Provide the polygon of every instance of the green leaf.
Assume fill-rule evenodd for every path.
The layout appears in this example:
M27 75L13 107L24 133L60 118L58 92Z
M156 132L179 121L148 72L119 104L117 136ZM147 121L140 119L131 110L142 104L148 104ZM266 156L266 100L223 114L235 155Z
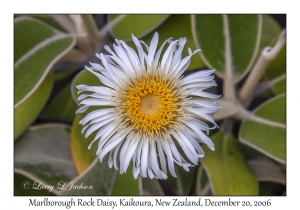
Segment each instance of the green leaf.
M163 196L164 194L163 190L158 180L156 179L144 178L138 177L142 180L143 194L143 195L148 196Z
M259 157L248 161L248 163L250 167L254 173L258 181L271 182L279 183L280 184L285 185L286 183L286 176L284 172L281 167L266 157L261 156Z
M131 40L133 33L137 38L141 38L148 34L155 29L165 21L169 16L170 15L157 14L153 15L137 14L135 15L125 15L122 17L112 26L111 31L112 36L119 39L126 40Z
M196 169L191 167L189 172L186 171L181 167L177 165L175 165L175 169L177 177L169 176L167 180L168 184L175 194L180 195L188 195L191 191L193 187L196 174Z
M36 19L25 17L19 17L15 19L14 52L15 52L14 60L15 64L14 77L14 102L16 106L24 101L36 90L46 77L52 66L65 54L70 50L75 43L75 39L71 36L62 34L61 32L42 22Z
M41 20L51 26L62 31L66 32L66 30L54 19L52 15L33 15L37 18ZM68 18L68 15L63 15L67 18Z
M281 29L280 25L278 24L276 20L274 20L272 16L268 15L262 15L263 18L262 23L262 31L260 44L258 56L259 56L262 51L265 47L270 46L271 42L275 40L273 39L280 33Z
M33 181L41 181L50 185L57 186L60 181L69 181L77 176L70 152L70 141L69 134L70 130L69 126L62 124L45 124L32 127L15 143L15 154L14 158L15 172L24 175Z
M249 115L249 119L243 121L239 133L239 138L242 143L247 145L269 157L281 163L285 163L286 155L286 97L285 93L269 99L269 100L262 104L253 111L253 115Z
M266 71L265 75L268 82L270 86L271 86L274 93L277 94L285 93L286 91L286 46L285 44L277 56L270 64Z
M139 195L139 186L138 181L133 179L133 175L129 171L125 174L118 174L117 170L109 168L107 162L107 157L103 159L103 163L100 163L98 158L96 158L83 174L81 174L65 186L65 190L62 191L61 195L98 195L96 196L103 195ZM82 183L87 186L92 186L92 189L73 189L69 190L71 182L79 184Z
M78 93L77 95L78 89L75 87L78 85L85 84L83 85L96 86L103 86L103 85L96 76L91 73L87 70L84 69L78 73L74 78L72 81L71 86L71 93L74 100L78 105L78 101L77 99L79 95Z
M58 71L54 72L54 80L55 82L63 80L63 79L71 77L78 70L75 69L67 69L69 70Z
M25 130L36 118L44 106L47 100L50 95L53 85L53 78L52 74L49 74L43 82L29 97L28 99L16 106L15 105L14 114L14 138L17 139Z
M265 76L268 82L269 86L271 86L274 93L279 94L286 92L286 46L284 46L275 59L271 62L266 71ZM263 15L263 24L261 41L259 49L259 52L258 57L264 48L268 46L272 46L276 43L277 39L276 39L280 33L281 32L281 28L279 24L269 15Z
M29 51L35 46L47 39L50 38L55 35L56 32L52 28L40 21L39 20L27 17L19 17L15 19L14 30L14 63L20 59L23 55Z
M45 119L60 120L64 120L69 121L74 119L76 111L78 108L77 104L74 101L71 95L70 86L70 82L67 86L62 89L42 112L40 118Z
M193 51L199 48L195 45L191 31L191 24L190 15L171 15L161 26L156 29L156 30L159 34L159 39L158 44L159 48L164 42L166 40L171 37L175 40L184 37L186 37L187 41L185 45L184 49L182 52L182 58L188 56L188 48L191 48L192 52ZM198 69L204 67L205 65L203 61L201 60L200 56L194 55L191 60L190 67L189 65L188 70ZM142 39L149 45L153 36L154 33L152 33ZM167 48L166 45L161 53L163 54ZM134 44L130 44L135 50Z
M55 36L46 40L37 46L32 49L27 53L20 59L15 63L14 78L14 100L16 105L27 99L35 90L42 82L45 78L53 65L65 54L69 51L74 44L75 39L71 36L67 35L62 35L58 36Z
M216 195L224 195L228 196L233 195L258 195L258 184L256 179L248 167L241 153L238 149L236 141L232 135L226 135L221 132L218 132L211 136L211 138L215 145L215 151L211 151L208 147L203 147L205 154L204 158L201 159L204 167L209 177L211 185L212 192Z
M262 15L243 15L192 15L192 28L194 40L199 49L201 47L201 56L208 67L216 69L216 74L223 79L226 71L232 72L233 78L235 82L240 81L250 70L257 56L260 42L262 26Z
M77 114L73 122L71 133L71 151L74 162L76 169L79 174L83 173L90 165L92 163L96 156L97 147L97 143L95 142L90 150L88 148L89 145L93 140L96 134L96 132L92 133L88 138L85 138L85 135L81 133L83 126L78 122L85 116L84 112L83 114Z

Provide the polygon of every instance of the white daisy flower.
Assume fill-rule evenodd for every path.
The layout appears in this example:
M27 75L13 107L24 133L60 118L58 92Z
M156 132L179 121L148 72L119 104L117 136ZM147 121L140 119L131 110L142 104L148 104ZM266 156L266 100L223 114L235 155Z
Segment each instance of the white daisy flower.
M200 49L193 52L188 48L189 55L182 59L181 55L187 38L183 38L173 41L170 37L156 52L158 41L158 33L155 33L149 46L132 35L132 38L138 53L123 41L117 40L113 46L115 53L108 46L104 47L111 55L106 55L102 53L96 55L103 64L91 63L91 67L85 68L96 76L106 86L98 86L78 85L78 93L87 92L91 94L81 94L78 99L83 106L78 109L76 113L82 113L92 106L96 106L100 109L90 112L79 122L84 126L82 132L85 132L85 138L97 130L97 134L90 145L89 150L95 141L99 140L97 154L101 162L104 156L109 154L108 165L120 170L121 174L126 172L131 159L133 163L133 175L135 179L139 176L161 179L167 179L167 167L172 176L176 177L174 162L189 172L189 167L197 164L199 159L205 156L200 143L206 144L210 149L214 151L214 144L208 136L202 132L218 127L211 116L222 107L214 102L203 100L201 98L208 98L215 99L220 97L203 91L208 88L216 85L213 74L214 70L203 70L185 77L181 76L189 66L192 55L196 54ZM211 128L200 119L204 119L214 124ZM164 54L160 56L165 43L169 44ZM189 97L197 95L197 99ZM147 52L145 52L142 45L146 48ZM180 152L176 145L181 148Z

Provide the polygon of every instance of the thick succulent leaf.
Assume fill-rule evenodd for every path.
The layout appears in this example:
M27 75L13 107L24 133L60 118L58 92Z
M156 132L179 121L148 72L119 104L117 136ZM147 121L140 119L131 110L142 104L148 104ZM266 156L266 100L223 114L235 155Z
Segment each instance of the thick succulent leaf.
M136 37L141 38L148 34L155 29L165 21L169 16L170 15L158 14L153 15L141 14L134 14L132 15L124 15L120 18L117 21L112 27L111 29L111 33L113 37L127 41L127 40L131 40L132 35L133 33ZM108 19L112 19L115 17L112 17Z
M194 180L196 176L196 168L192 167L194 168L191 167L189 172L185 171L182 167L175 165L175 169L177 177L173 177L172 175L169 175L167 181L170 187L176 195L188 195L191 191L193 187L194 183Z
M69 35L65 35L46 24L38 20L26 17L20 17L15 20L15 30L14 43L15 49L14 90L14 103L17 105L28 98L43 81L53 65L65 54L72 48L75 43L75 38Z
M93 146L89 151L88 147L89 145L93 140L96 134L96 132L92 133L88 138L85 138L85 135L81 133L83 126L78 122L85 116L84 112L83 114L77 114L73 122L71 133L71 151L74 162L76 169L79 174L83 173L90 165L92 163L96 156L97 147L97 143L96 141Z
M157 179L143 178L140 177L141 181L142 181L143 195L148 196L163 196L164 194L163 190L158 180Z
M27 17L19 17L15 19L14 28L14 63L16 63L24 54L28 52L34 47L45 40L54 36L58 33L58 32L44 23L36 19Z
M70 140L69 136L70 130L69 126L62 124L45 124L32 127L15 143L14 160L15 171L25 176L33 181L42 181L50 185L58 186L59 182L64 181L69 181L77 176L70 151Z
M53 15L35 15L33 16L41 20L51 26L62 31L63 31L67 32L53 17ZM68 15L64 15L65 18L68 18ZM61 14L60 16L62 16Z
M79 94L77 93L78 91L79 90L75 87L78 85L85 84L83 85L96 86L103 86L103 85L96 76L91 73L87 70L84 69L78 73L74 78L72 81L71 86L71 93L74 100L78 105L78 99L77 101Z
M40 116L40 118L45 119L58 120L69 121L74 119L76 111L78 108L77 104L74 101L71 95L70 87L70 83L61 90L43 111Z
M208 67L216 69L216 74L222 78L226 77L224 72L228 71L232 72L233 78L235 82L239 81L245 76L252 66L256 58L258 51L261 37L262 25L262 15L192 15L192 28L194 40L196 44L201 50L201 56Z
M47 189L42 189L36 190L38 189L32 189L32 186L34 186L34 181L31 180L25 176L22 175L17 173L14 173L14 196L51 196L56 195L52 192L51 188ZM26 188L29 187L28 189Z
M67 78L71 77L78 70L75 69L67 69L69 70L58 71L54 72L54 80L55 82L60 81Z
M188 56L188 49L189 47L193 51L199 48L195 45L191 31L191 20L190 15L171 15L161 26L156 29L156 30L159 34L159 39L158 46L161 46L164 42L166 40L171 37L175 40L184 37L188 40L187 41L184 48L182 52L182 58ZM193 55L191 60L190 67L189 65L188 70L198 69L204 67L205 65L201 58L199 56L195 55ZM143 41L149 45L153 36L153 32L147 36L143 38ZM161 55L164 53L167 48L167 43L163 50ZM134 44L131 44L135 50Z
M262 20L262 31L260 45L258 53L258 57L262 51L265 47L270 46L272 41L273 41L280 32L281 30L281 28L277 21L273 19L273 17L269 15L262 15L263 19Z
M239 132L239 138L242 143L247 145L258 151L279 162L285 163L286 155L286 95L282 94L268 100L253 111L254 117L252 115L251 119L243 121Z
M286 183L286 176L284 170L278 165L269 159L265 157L261 156L261 157L256 158L249 161L248 160L248 164L256 176L257 180L260 181L269 182L273 182L285 185Z
M254 175L250 170L237 146L236 141L232 135L228 135L218 132L211 136L211 138L215 145L215 151L211 151L207 146L203 147L205 154L204 158L201 159L210 181L212 190L215 195L224 195L228 196L233 195L258 195L258 184L256 179Z
M61 195L98 195L96 196L103 195L139 195L139 187L138 180L134 180L133 175L129 171L125 174L118 174L117 170L109 168L107 162L107 157L103 159L103 163L100 163L98 158L95 159L85 172L81 174L64 187L68 190L62 190ZM69 190L72 182L79 184L83 183L84 185L88 186L92 186L92 188L82 189L73 189Z
M274 93L278 94L285 93L286 91L286 44L281 50L275 59L275 60L272 61L266 71L266 73L265 75L268 82L274 92Z
M44 106L47 100L50 95L53 85L53 75L49 74L39 87L29 96L29 98L15 107L14 112L14 138L17 139L25 130L36 118Z

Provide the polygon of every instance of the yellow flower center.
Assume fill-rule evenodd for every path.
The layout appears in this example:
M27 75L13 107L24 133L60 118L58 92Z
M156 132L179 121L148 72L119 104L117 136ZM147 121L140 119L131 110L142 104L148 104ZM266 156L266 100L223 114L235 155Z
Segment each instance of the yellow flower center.
M124 91L122 99L123 103L121 106L121 108L124 118L124 122L130 124L129 126L136 130L138 132L145 132L151 136L156 135L160 136L164 133L167 132L168 128L172 127L178 116L181 112L181 101L175 84L171 81L164 79L160 76L156 75L144 75L144 77L135 80L130 82L126 91Z

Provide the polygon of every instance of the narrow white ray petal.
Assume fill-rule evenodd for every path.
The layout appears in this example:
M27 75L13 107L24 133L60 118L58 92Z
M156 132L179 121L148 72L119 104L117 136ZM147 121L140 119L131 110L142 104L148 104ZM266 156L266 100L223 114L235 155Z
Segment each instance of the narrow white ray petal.
M163 140L162 145L162 147L166 154L168 163L168 167L170 172L173 177L177 177L175 172L174 161L172 153L169 145L167 141L165 140Z
M214 86L218 86L217 85L215 81L210 81L212 82L201 82L195 83L197 82L190 83L186 85L181 87L180 90L192 89L197 88L204 88L206 89Z
M129 58L130 61L132 65L135 69L138 69L139 67L139 61L137 56L133 49L127 45L124 41L120 41L120 42L125 49Z
M220 95L215 95L210 93L204 92L200 89L202 88L200 88L196 89L197 90L191 92L190 94L195 96L199 96L205 98L217 99L221 97Z
M115 88L116 87L118 86L118 79L116 75L113 70L109 67L111 66L107 61L106 57L102 54L104 53L100 53L100 58L103 64L107 71L106 77L107 76L109 76L109 80L111 81Z
M188 122L185 123L186 125L196 133L198 134L199 138L201 138L201 139L204 143L208 145L211 150L214 150L214 144L209 137L208 137L196 126L192 123L188 121Z
M118 170L117 159L117 155L120 148L122 144L122 142L121 142L114 148L113 152L115 153L113 155L114 167L117 171Z
M140 40L138 41L145 46L147 50L148 53L149 51L149 47L144 41ZM147 59L147 56L146 57Z
M115 104L111 101L103 99L89 98L88 99L84 99L84 100L80 102L80 105L98 106L114 105Z
M200 78L208 76L214 73L216 71L214 70L203 70L196 72L185 77L183 78L186 80L192 79L195 78Z
M172 38L170 38L168 39L164 42L160 48L156 53L155 55L154 62L157 68L159 60L162 50L166 43L170 41Z
M194 149L190 143L186 138L184 139L181 138L185 136L180 136L174 131L171 132L171 133L180 145L183 150L185 154L188 158L193 164L197 164L198 162L197 154L196 153Z
M136 147L138 143L138 141L134 140L130 143L130 146L128 148L124 158L122 162L121 161L120 172L122 171L126 173L126 171L129 165L129 163L135 151Z
M99 109L101 110L96 110L89 113L78 123L84 125L91 120L100 116L106 114L110 111L112 110L110 109Z
M111 122L107 124L100 128L92 142L89 144L88 149L91 149L93 143L100 138L103 134L105 132L110 128L112 127L112 128L114 127Z
M157 157L155 142L151 142L150 145L150 151L149 162L152 169L155 175L160 178L164 178L163 177L160 170L158 166Z
M98 122L92 125L91 126L86 132L85 134L85 138L86 138L92 133L96 130L98 129L109 122L117 118L115 117L111 117L113 118L110 118L100 122Z
M151 66L152 66L152 64L154 57L155 52L157 47L158 41L158 34L159 33L155 32L153 37L150 43L150 46L148 52L147 60L146 60L148 65Z
M97 76L100 81L101 82L105 85L114 89L116 89L116 85L110 80L106 77L102 75L99 73L93 71L90 67L86 66L84 67L90 72L96 76Z
M145 54L141 45L138 39L132 34L132 39L138 50L140 60L141 66L145 66L144 65Z
M186 130L183 130L177 133L180 135L183 135L189 140L193 147L197 150L199 155L201 155L201 157L204 157L204 152L200 145ZM178 133L183 133L181 134Z
M143 143L140 138L139 140L138 138L139 143L137 147L136 153L137 151L136 158L136 166L139 166L141 161L141 151Z
M112 156L112 152L111 150L108 160L108 164L109 168L112 168L113 162Z
M76 114L81 113L83 113L91 106L85 105L81 107L76 111Z
M212 102L203 100L199 100L191 99L192 100L188 100L193 104L194 104L198 105L202 107L209 107L219 109L221 108L221 105L217 104L216 102Z
M140 167L134 167L133 169L133 173L134 179L137 179L140 172Z
M203 76L199 77L201 76L191 77L185 77L181 80L183 81L183 85L189 84L195 82L206 82L214 80L214 76L213 75L211 76Z
M131 64L130 59L129 61L128 57L122 48L114 44L113 47L116 53L122 61L130 71L131 72L133 73L134 72L133 67Z
M142 153L141 156L141 173L142 177L146 177L147 175L148 162L149 146L148 140L143 139Z
M200 110L196 108L187 108L188 111L194 114L207 120L212 123L213 123L216 127L217 125L214 120L213 118L208 115L204 113Z
M184 46L186 42L186 38L181 38L179 41L179 47L174 54L170 67L170 71L174 71L179 64L181 60L181 55L184 48Z
M157 144L159 156L161 167L165 174L167 174L166 162L165 155L164 155L161 143L161 141L157 141Z
M86 91L98 93L108 96L111 96L113 90L109 88L102 86L87 86L83 87L79 85L76 87L79 89L78 93L82 93L80 92Z
M172 53L173 53L173 49L175 48L173 48L178 42L178 40L174 40L176 41L172 41L165 52L162 58L161 63L161 68L164 68L167 60Z
M122 167L123 165L122 163L124 159L124 157L126 154L126 153L131 141L133 140L127 136L126 140L124 140L124 144L123 144L121 149L120 152L119 158L120 164L120 173L123 173Z
M124 133L126 134L120 135L111 140L106 143L106 144L103 148L100 154L99 155L100 160L102 161L103 157L111 150L119 143L122 141L123 141L123 140L127 134L128 133Z
M148 175L150 179L153 179L155 177L151 169L147 169Z

